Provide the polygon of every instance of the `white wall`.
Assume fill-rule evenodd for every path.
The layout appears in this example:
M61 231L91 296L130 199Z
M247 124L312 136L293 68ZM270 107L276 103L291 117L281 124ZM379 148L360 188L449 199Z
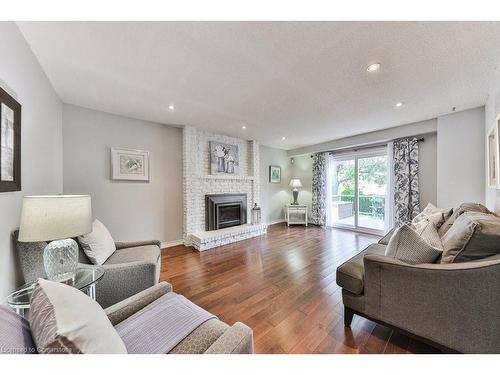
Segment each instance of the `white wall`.
M286 151L265 146L260 146L260 196L261 202L259 202L262 212L262 222L267 223L273 223L285 220L284 219L283 207L292 201L291 189L288 185L291 177L291 163ZM281 183L278 184L269 182L269 165L281 166Z
M64 194L76 193L91 194L93 215L107 226L115 240L132 240L157 239L163 242L182 240L182 129L128 118L65 104L63 108L64 172ZM126 181L114 181L110 179L110 147L117 147L146 150L150 151L150 182Z
M439 207L454 207L463 202L472 202L485 203L485 163L484 150L485 146L484 115L484 107L472 109L438 117L437 122L438 137L437 144L437 173L438 177L437 184L437 202Z
M62 192L62 105L34 55L15 24L11 22L0 22L0 42L3 52L0 61L0 86L18 101L22 106L22 192L0 193L0 302L7 295L22 281L18 267L17 258L11 239L11 232L18 227L23 195L42 194L57 194Z

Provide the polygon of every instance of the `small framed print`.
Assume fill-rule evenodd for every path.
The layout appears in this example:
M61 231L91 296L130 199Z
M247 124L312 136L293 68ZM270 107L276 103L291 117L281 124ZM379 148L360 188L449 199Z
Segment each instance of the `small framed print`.
M279 166L271 166L273 165L269 166L269 182L272 183L281 183L281 167Z
M143 181L150 181L149 155L149 151L118 148L112 148L111 152L112 174L111 179L116 180Z
M491 188L497 188L498 178L497 174L498 172L498 167L497 162L498 158L497 151L498 134L496 125L490 131L487 137L488 159L488 186Z
M21 105L11 96L4 90L0 87L0 192L21 191Z

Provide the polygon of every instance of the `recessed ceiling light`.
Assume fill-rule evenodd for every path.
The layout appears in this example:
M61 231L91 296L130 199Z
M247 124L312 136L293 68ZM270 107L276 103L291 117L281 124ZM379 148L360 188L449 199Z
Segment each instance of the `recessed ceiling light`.
M287 138L283 136L281 139L283 141Z
M403 107L404 106L404 102L398 102L394 105L398 108Z
M246 128L246 126L244 125L241 127L244 131Z
M374 72L379 70L381 66L381 64L377 62L378 63L373 63L367 66L366 70L369 72Z
M174 110L175 108L176 107L172 104L171 103L168 107L169 110Z

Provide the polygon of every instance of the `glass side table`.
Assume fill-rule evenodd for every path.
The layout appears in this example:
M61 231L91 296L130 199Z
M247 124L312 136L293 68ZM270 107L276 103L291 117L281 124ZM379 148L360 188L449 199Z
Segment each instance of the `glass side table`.
M95 300L96 298L95 287L98 281L101 280L105 272L104 267L80 264L79 265L76 272L74 283L70 285L86 293L90 297ZM31 282L20 287L7 297L7 302L10 307L14 309L19 315L24 316L26 310L30 308L30 302L31 296L36 285L36 282Z

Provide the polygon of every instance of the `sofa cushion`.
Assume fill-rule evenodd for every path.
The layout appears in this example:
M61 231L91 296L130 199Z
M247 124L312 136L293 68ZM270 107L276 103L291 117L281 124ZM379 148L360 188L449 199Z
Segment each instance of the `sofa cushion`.
M210 319L198 327L169 352L169 354L200 354L205 353L208 348L230 327L227 324L217 319Z
M451 227L457 218L461 215L466 212L478 212L482 213L493 214L486 207L481 204L477 203L462 203L459 207L455 208L450 216L443 224L438 231L439 236L442 238Z
M28 321L14 312L14 311L7 307L0 305L0 354L26 354L37 353L36 347L32 337L30 327Z
M92 223L92 232L78 237L78 241L87 256L93 264L101 265L115 252L116 248L113 238L105 226L97 219Z
M55 353L59 354L68 353L94 353L111 354L116 353L127 354L124 344L99 304L79 290L71 286L60 283L39 279L31 297L30 318L30 325L32 333L38 352L43 353Z
M417 215L412 221L414 225L424 220L428 220L433 222L434 226L439 229L442 225L453 213L453 209L447 208L449 209L443 209L435 207L432 203L428 203L424 210Z
M365 255L369 254L384 255L386 246L381 244L370 244L367 248L350 259L337 268L336 275L336 281L338 285L354 294L362 294L364 287L364 270L363 259Z
M441 263L457 263L471 261L486 258L500 253L500 218L494 215L478 212L465 212L457 218L452 226L442 238L444 250Z
M385 255L402 261L409 264L416 264L433 263L438 259L442 252L442 247L441 242L434 224L426 220L416 224L416 230L407 225L404 225L397 229L388 244L386 250Z
M398 227L394 227L378 241L379 244L386 245L390 242L389 241L397 228Z

